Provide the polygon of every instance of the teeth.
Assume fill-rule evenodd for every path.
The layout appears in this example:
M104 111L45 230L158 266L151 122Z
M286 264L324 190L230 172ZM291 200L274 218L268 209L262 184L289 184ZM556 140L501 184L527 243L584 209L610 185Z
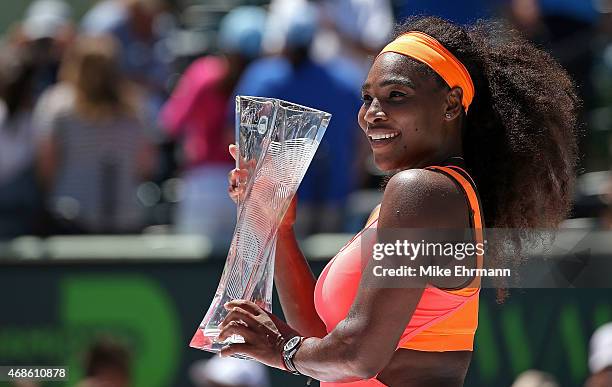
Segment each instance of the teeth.
M387 139L395 137L400 133L388 133L386 134L373 134L369 135L370 139L375 140Z

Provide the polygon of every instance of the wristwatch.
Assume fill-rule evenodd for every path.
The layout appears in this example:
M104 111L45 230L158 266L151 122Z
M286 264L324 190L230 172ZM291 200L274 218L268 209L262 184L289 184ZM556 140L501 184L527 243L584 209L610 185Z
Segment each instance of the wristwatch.
M295 336L287 341L284 346L282 355L284 364L286 369L291 373L295 375L301 375L299 371L296 368L293 362L294 357L302 343L305 338L300 336Z

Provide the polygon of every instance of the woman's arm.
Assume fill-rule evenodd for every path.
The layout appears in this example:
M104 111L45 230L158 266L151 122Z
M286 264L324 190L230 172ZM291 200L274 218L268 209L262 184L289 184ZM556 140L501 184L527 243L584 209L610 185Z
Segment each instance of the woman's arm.
M427 279L422 277L402 278L406 286L389 287L371 274L373 266L378 264L371 259L361 278L359 289L348 315L329 335L322 339L312 338L306 339L295 356L295 364L299 371L320 380L333 381L351 381L374 377L387 365L396 349L400 337L411 318L423 292ZM446 177L431 171L413 169L398 173L388 183L381 206L378 224L378 242L388 240L385 230L412 229L463 229L467 220L465 199L453 183ZM421 266L429 264L429 257L419 256L412 260L402 260L402 264Z
M276 253L274 279L275 284L286 321L293 328L305 336L323 337L327 334L325 326L315 310L314 303L314 290L316 281L307 261L299 247L292 226L287 226L284 221L280 230L279 228ZM295 198L292 207L288 211L295 211Z
M339 323L333 331L323 338L309 337L304 341L294 357L294 365L304 374L323 381L346 382L371 378L381 371L389 362L395 351L400 338L420 299L428 279L415 277L411 280L404 278L408 282L392 286L370 274L375 262L370 258L362 276L358 291L347 317ZM428 170L408 170L396 174L387 185L381 207L377 230L377 241L389 240L385 232L395 229L463 229L468 223L465 198L452 181L443 175ZM245 354L273 367L284 369L282 357L282 343L297 333L283 323L269 316L250 301L236 300L225 305L230 311L223 322L219 339L223 340L235 333L245 338L245 344L229 344L220 352L224 356L240 353ZM406 259L404 263L424 266L430 263L428 257L418 256L412 261Z
M309 337L302 344L294 358L294 364L301 373L323 381L346 382L371 378L381 371L389 362L395 351L401 335L412 316L427 282L427 278L402 278L403 286L390 287L387 283L370 274L373 266L377 264L371 258L363 273L357 294L347 317L339 323L333 331L323 338ZM463 229L467 223L466 204L463 195L449 179L432 171L422 170L409 170L398 173L390 180L385 191L381 207L377 232L378 242L388 240L385 231L401 229ZM244 336L247 344L231 344L223 350L222 354L244 353L252 356L266 364L280 368L284 367L280 354L279 343L288 338L283 332L286 328L268 329L269 323L256 322L240 305L228 305L237 308L229 313L220 336L221 340L234 333ZM418 256L413 260L404 260L407 265L428 265L430 261L426 256ZM253 313L259 319L267 320L258 310ZM247 324L242 324L234 320L242 320Z

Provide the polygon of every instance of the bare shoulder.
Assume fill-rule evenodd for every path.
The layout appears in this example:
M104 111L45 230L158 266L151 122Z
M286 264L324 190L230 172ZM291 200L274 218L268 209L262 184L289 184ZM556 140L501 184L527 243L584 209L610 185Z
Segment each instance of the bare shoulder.
M380 211L379 227L463 227L468 226L468 214L467 203L463 193L449 177L431 170L421 169L409 169L395 174L389 181L385 189Z

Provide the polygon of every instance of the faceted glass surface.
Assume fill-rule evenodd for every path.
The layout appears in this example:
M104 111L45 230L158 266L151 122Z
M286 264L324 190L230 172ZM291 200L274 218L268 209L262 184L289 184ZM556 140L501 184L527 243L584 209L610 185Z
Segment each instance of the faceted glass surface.
M211 305L191 341L190 346L216 353L225 345L231 342L244 342L241 336L232 337L224 342L217 341L219 325L228 314L223 304L234 299L246 299L254 302L264 309L271 312L274 260L278 227L312 160L331 118L329 113L276 99L257 97L237 96L236 101L236 141L238 148L237 167L249 170L248 180L239 183L246 186L245 193L238 201L238 219L222 276Z

